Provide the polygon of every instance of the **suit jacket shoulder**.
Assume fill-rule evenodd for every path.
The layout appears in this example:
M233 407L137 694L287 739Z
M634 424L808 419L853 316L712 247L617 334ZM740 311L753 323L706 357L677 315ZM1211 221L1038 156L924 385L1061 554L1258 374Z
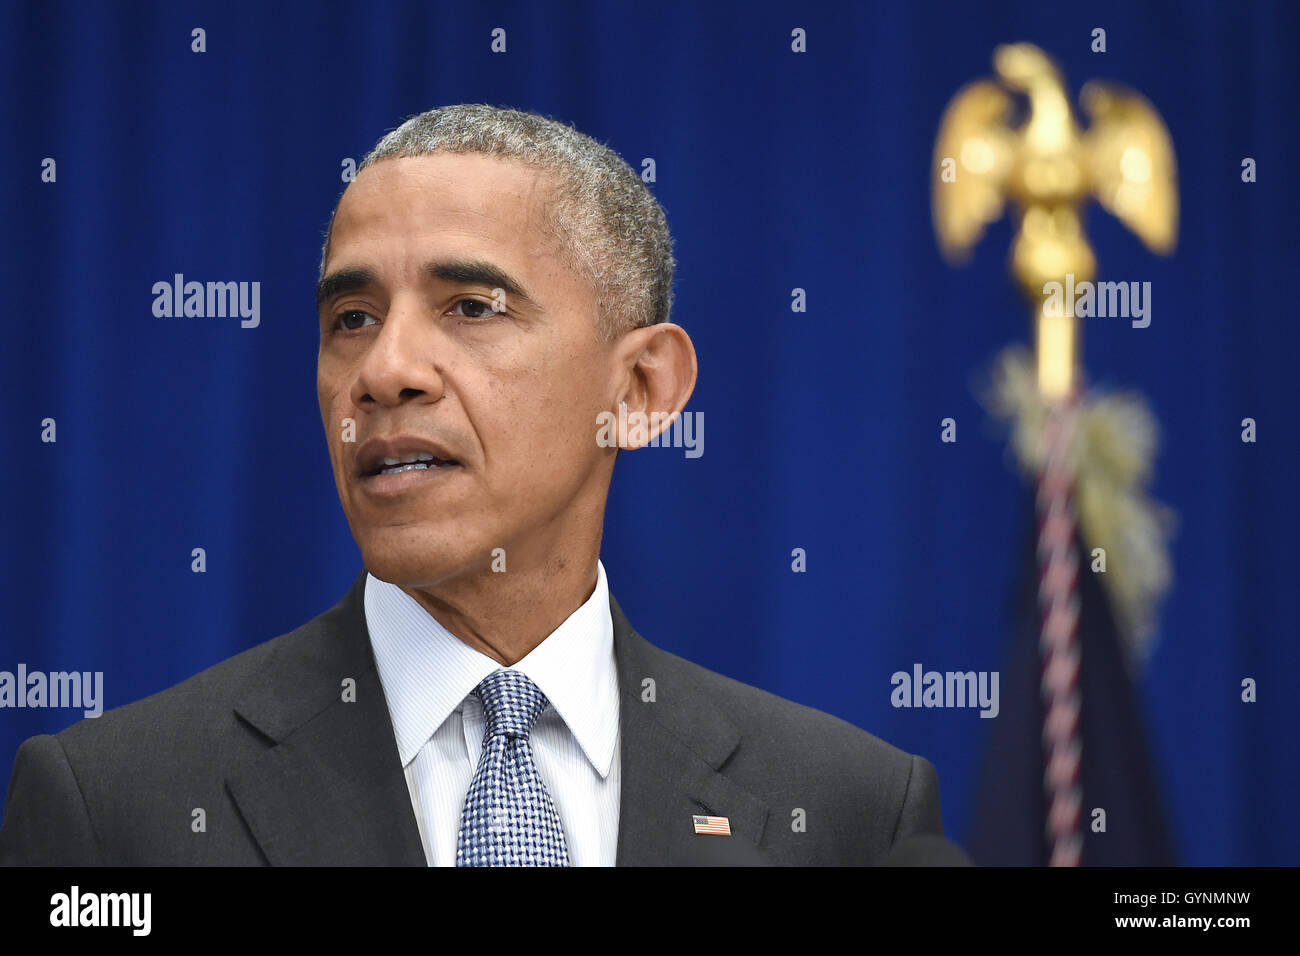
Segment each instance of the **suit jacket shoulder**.
M364 622L364 571L335 607L296 629L227 659L164 691L77 723L56 735L35 736L20 747L11 778L0 837L0 865L255 865L268 863L425 863ZM350 819L359 808L384 814L383 825Z
M868 864L878 861L899 840L918 833L943 834L937 773L926 758L914 756L841 719L724 676L653 645L637 634L612 600L623 703L624 787L649 788L653 800L672 800L683 792L694 793L695 813L726 816L758 851L756 855L732 854L737 862L792 864ZM677 789L657 783L655 775L682 775L684 749L698 757L697 777ZM648 803L634 792L623 797L624 810ZM622 828L632 834L639 829L638 821L622 820ZM675 844L684 853L698 843L686 839ZM668 857L653 862L681 862ZM629 744L636 758L629 761Z

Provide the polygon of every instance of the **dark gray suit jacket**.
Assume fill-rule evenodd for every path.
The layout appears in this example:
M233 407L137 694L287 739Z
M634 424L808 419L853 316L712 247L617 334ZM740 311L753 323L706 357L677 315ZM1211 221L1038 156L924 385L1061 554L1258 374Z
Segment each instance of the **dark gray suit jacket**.
M233 657L164 692L77 723L60 734L31 737L18 751L0 834L0 865L425 865L423 850L365 622L363 571L338 605L296 630ZM762 864L871 864L905 835L942 831L937 774L927 759L910 755L845 722L704 669L648 643L633 630L611 595L620 700L622 759L617 865ZM695 835L694 813L729 817L732 837ZM343 701L344 679L356 679L355 702ZM654 701L642 699L645 678L654 680Z

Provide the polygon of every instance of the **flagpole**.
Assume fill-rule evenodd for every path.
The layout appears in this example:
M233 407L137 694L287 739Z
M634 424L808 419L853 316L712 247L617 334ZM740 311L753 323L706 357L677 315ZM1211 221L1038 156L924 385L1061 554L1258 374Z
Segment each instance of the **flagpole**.
M1032 311L1036 355L1033 379L1019 377L1016 361L1005 361L1000 403L1016 417L1017 451L1034 479L1036 495L1041 725L1046 842L1051 866L1081 866L1083 854L1082 732L1079 543L1085 535L1110 550L1124 575L1143 586L1121 590L1124 621L1144 623L1164 581L1158 567L1142 568L1125 553L1125 538L1133 529L1099 523L1098 504L1136 504L1123 514L1154 515L1133 489L1133 475L1099 489L1095 473L1107 465L1092 446L1100 438L1121 446L1126 436L1097 428L1089 410L1097 403L1081 398L1080 324L1075 307L1075 284L1091 287L1098 265L1083 229L1080 208L1093 197L1133 229L1154 252L1171 252L1176 235L1177 202L1172 145L1160 116L1139 95L1112 84L1088 84L1081 97L1093 121L1087 132L1075 121L1064 79L1052 59L1030 43L999 46L994 52L995 80L978 80L959 90L946 110L935 143L932 212L941 249L950 261L964 260L987 227L1011 204L1018 218L1011 253L1011 269ZM1143 553L1143 564L1154 564L1150 551ZM1141 644L1135 627L1132 643Z

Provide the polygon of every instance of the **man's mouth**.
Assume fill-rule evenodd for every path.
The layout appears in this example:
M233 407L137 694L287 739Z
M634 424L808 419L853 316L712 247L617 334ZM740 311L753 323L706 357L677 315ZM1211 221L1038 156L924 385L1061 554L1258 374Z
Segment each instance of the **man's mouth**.
M462 462L452 457L450 449L435 441L412 435L398 435L389 437L375 437L368 440L358 450L355 475L363 480L415 471L439 471L463 467Z
M459 465L458 461L441 459L426 453L418 453L398 458L382 458L375 468L363 473L362 477L397 474L408 471L454 467Z

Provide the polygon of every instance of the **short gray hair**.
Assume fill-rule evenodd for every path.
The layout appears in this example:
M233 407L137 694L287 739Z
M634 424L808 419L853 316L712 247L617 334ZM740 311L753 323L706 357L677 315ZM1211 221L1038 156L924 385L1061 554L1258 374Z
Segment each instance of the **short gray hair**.
M597 298L599 333L611 339L633 328L668 322L672 310L674 266L671 237L661 205L634 170L614 150L567 124L539 114L484 104L460 104L436 108L411 117L380 139L359 165L357 172L383 159L424 156L440 151L484 154L514 159L554 174L554 201L545 208L545 221L578 272L590 281ZM322 252L319 278L323 278L333 221L332 213Z

